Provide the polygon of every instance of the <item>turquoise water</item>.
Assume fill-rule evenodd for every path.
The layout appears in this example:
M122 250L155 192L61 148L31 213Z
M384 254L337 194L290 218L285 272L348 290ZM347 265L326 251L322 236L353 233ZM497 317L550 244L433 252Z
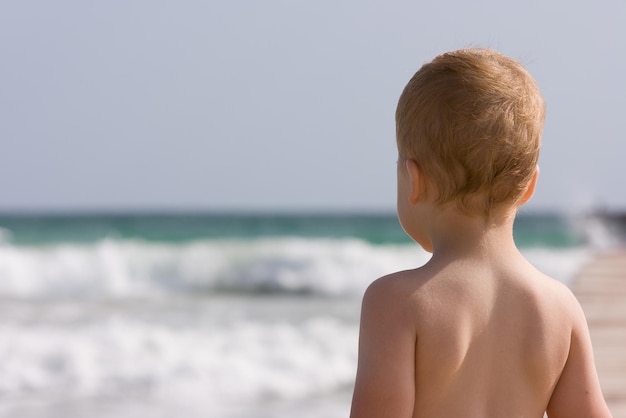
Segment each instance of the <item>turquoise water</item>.
M180 243L196 240L234 238L247 239L294 236L309 238L357 238L373 244L409 243L410 239L404 234L394 214L206 214L183 213L179 214L94 214L23 216L0 215L0 226L4 231L5 238L15 245L33 245L60 242L89 243L109 238L120 239L137 239L156 242ZM586 238L574 220L557 214L522 214L516 219L514 235L519 246L571 247L583 244Z

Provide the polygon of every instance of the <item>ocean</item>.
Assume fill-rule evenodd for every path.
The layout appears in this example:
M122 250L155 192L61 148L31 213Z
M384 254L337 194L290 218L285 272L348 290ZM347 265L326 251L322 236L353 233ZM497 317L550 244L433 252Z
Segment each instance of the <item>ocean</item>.
M194 417L240 418L347 417L357 360L358 323L361 297L369 282L392 271L416 267L426 262L430 256L405 236L393 214L240 214L190 213L168 214L132 214L26 215L0 215L0 417L42 418L107 417L125 418ZM620 236L599 219L550 214L521 213L515 225L515 238L523 254L542 271L568 284L581 265L599 248L613 245Z

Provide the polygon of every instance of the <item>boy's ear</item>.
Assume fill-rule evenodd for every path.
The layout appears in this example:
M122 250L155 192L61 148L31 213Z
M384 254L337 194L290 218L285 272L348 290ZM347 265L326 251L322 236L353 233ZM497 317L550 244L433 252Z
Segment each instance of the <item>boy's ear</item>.
M415 204L421 199L422 199L426 189L425 184L426 186L424 175L422 171L415 160L407 159L405 163L406 167L409 177L409 201L411 204Z
M534 173L525 192L520 201L520 206L526 203L531 198L534 193L536 185L540 170L538 164L535 169Z

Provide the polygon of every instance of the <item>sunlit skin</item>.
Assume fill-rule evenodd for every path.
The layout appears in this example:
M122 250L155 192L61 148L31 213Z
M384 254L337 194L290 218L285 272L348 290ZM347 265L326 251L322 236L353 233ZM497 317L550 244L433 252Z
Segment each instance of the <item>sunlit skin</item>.
M433 256L423 267L385 276L372 283L365 293L362 309L358 367L351 412L351 418L406 417L448 418L453 417L526 417L541 418L547 410L549 418L611 417L598 383L586 320L578 302L566 286L538 271L525 260L516 247L513 238L513 224L516 210L532 196L538 175L538 168L523 197L497 212L487 221L484 217L464 215L452 205L441 206L435 203L436 190L414 160L400 160L398 164L398 215L405 232Z

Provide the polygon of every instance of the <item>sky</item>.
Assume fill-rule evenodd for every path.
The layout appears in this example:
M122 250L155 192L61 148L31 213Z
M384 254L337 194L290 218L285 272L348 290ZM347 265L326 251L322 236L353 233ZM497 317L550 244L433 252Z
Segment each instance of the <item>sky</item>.
M23 1L0 1L0 211L198 210L277 211L394 211L396 198L395 106L405 83L420 66L441 52L472 46L493 48L523 63L536 78L547 104L539 184L527 210L585 211L595 209L626 210L624 179L626 94L626 1L592 1L572 0L506 2L499 0L455 1L279 0L203 1L124 0L98 1Z

